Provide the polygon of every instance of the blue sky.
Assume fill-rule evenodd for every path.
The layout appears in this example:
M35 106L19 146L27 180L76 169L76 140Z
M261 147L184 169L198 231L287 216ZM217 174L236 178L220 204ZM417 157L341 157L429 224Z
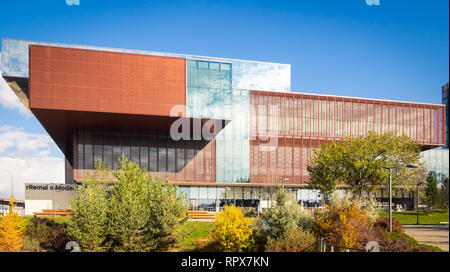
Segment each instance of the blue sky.
M0 21L0 38L8 38L170 52L274 62L290 63L292 70L292 91L434 103L441 103L441 86L449 80L449 1L380 0L380 6L368 6L365 0L255 1L240 0L236 1L156 1L80 0L80 6L68 6L65 0L3 0ZM34 117L23 112L18 105L5 102L5 98L0 96L0 131L25 132L30 137L46 133ZM41 151L47 151L49 157L63 159L61 154L51 142L41 147ZM0 143L0 156L12 156L16 150L11 145L3 150ZM9 179L0 174L0 185Z

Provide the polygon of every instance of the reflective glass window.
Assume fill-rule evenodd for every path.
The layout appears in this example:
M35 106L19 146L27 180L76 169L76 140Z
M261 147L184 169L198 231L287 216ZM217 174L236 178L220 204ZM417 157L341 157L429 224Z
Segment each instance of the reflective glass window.
M220 63L220 68L221 70L225 70L230 71L231 69L231 65L228 63Z
M209 68L209 63L206 61L199 61L197 62L198 64L198 68L210 69Z
M180 186L178 189L179 192L185 194L186 198L189 198L190 196L190 187L186 186Z
M235 194L235 199L243 199L243 191L242 189L244 188L240 187L236 187L234 188Z
M244 187L243 190L243 199L251 199L251 187Z
M93 148L92 144L86 144L84 145L85 155L85 168L88 169L92 169L94 168L93 157Z
M233 189L235 188L231 187L225 187L225 198L228 199L234 199L234 191Z
M201 87L209 87L209 70L207 69L198 69L198 86Z
M220 68L220 67L219 63L211 62L209 64L209 68L212 70L219 70Z
M206 187L199 187L199 199L208 199L208 188Z
M139 160L140 154L139 155L140 149L138 146L132 146L131 149L131 161L139 165L140 164Z
M217 197L217 191L216 187L208 187L208 199L216 199Z
M225 188L223 187L217 187L217 198L220 199L225 199Z
M192 199L198 199L199 197L199 188L194 186L191 186L190 189L190 193L189 198Z
M104 145L103 148L103 160L105 164L105 166L112 166L112 146L108 145Z
M196 68L197 66L197 61L195 60L187 60L187 65L188 67L192 67Z
M82 143L78 143L77 146L77 152L78 166L77 164L78 169L84 169L84 145Z
M140 149L140 167L142 168L149 169L148 164L148 147L146 146L141 146Z
M198 79L197 68L193 68L189 67L188 69L187 86L198 86Z

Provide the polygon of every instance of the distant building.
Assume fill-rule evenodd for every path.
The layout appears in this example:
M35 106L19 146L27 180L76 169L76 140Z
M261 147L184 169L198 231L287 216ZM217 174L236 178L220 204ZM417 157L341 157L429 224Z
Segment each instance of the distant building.
M45 183L41 184L35 183L25 183L25 215L35 215L33 214L48 210L50 211L55 209L60 210L71 209L70 201L76 194L75 190L77 186L72 184L65 184Z
M448 98L449 83L442 86L442 104L446 105L445 140L445 146L428 150L422 151L420 161L424 164L429 173L434 171L439 181L444 177L449 177L449 148L448 150L449 142L449 103Z
M0 216L4 216L8 213L9 209L9 198L1 198L0 196ZM24 211L25 203L23 200L16 200L15 203L16 203L15 210L20 216L24 215Z
M446 142L444 148L449 148L449 107L449 95L448 97L449 89L449 83L448 83L442 86L442 104L446 105Z

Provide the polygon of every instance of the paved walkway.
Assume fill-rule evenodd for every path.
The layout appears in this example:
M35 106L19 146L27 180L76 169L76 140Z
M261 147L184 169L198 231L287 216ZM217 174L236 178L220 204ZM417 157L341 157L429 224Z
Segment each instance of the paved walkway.
M415 238L419 242L425 244L433 245L439 247L444 250L449 251L449 224L440 224L438 225L404 225L403 227L406 234Z

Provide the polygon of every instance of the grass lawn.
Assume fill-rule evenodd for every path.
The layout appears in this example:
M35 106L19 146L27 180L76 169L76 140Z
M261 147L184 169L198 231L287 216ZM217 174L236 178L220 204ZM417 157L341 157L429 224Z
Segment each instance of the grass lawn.
M194 242L199 238L204 238L213 230L214 226L212 222L197 222L189 221L184 224L185 236L176 247L173 248L169 251L179 252L194 251Z
M424 225L429 224L438 224L441 222L449 222L449 211L444 211L438 210L434 211L428 215L427 213L423 211L419 212L419 223ZM392 212L394 218L398 219L402 225L413 225L417 223L417 211L405 211L403 212ZM380 216L388 216L388 211L384 211L380 213Z

